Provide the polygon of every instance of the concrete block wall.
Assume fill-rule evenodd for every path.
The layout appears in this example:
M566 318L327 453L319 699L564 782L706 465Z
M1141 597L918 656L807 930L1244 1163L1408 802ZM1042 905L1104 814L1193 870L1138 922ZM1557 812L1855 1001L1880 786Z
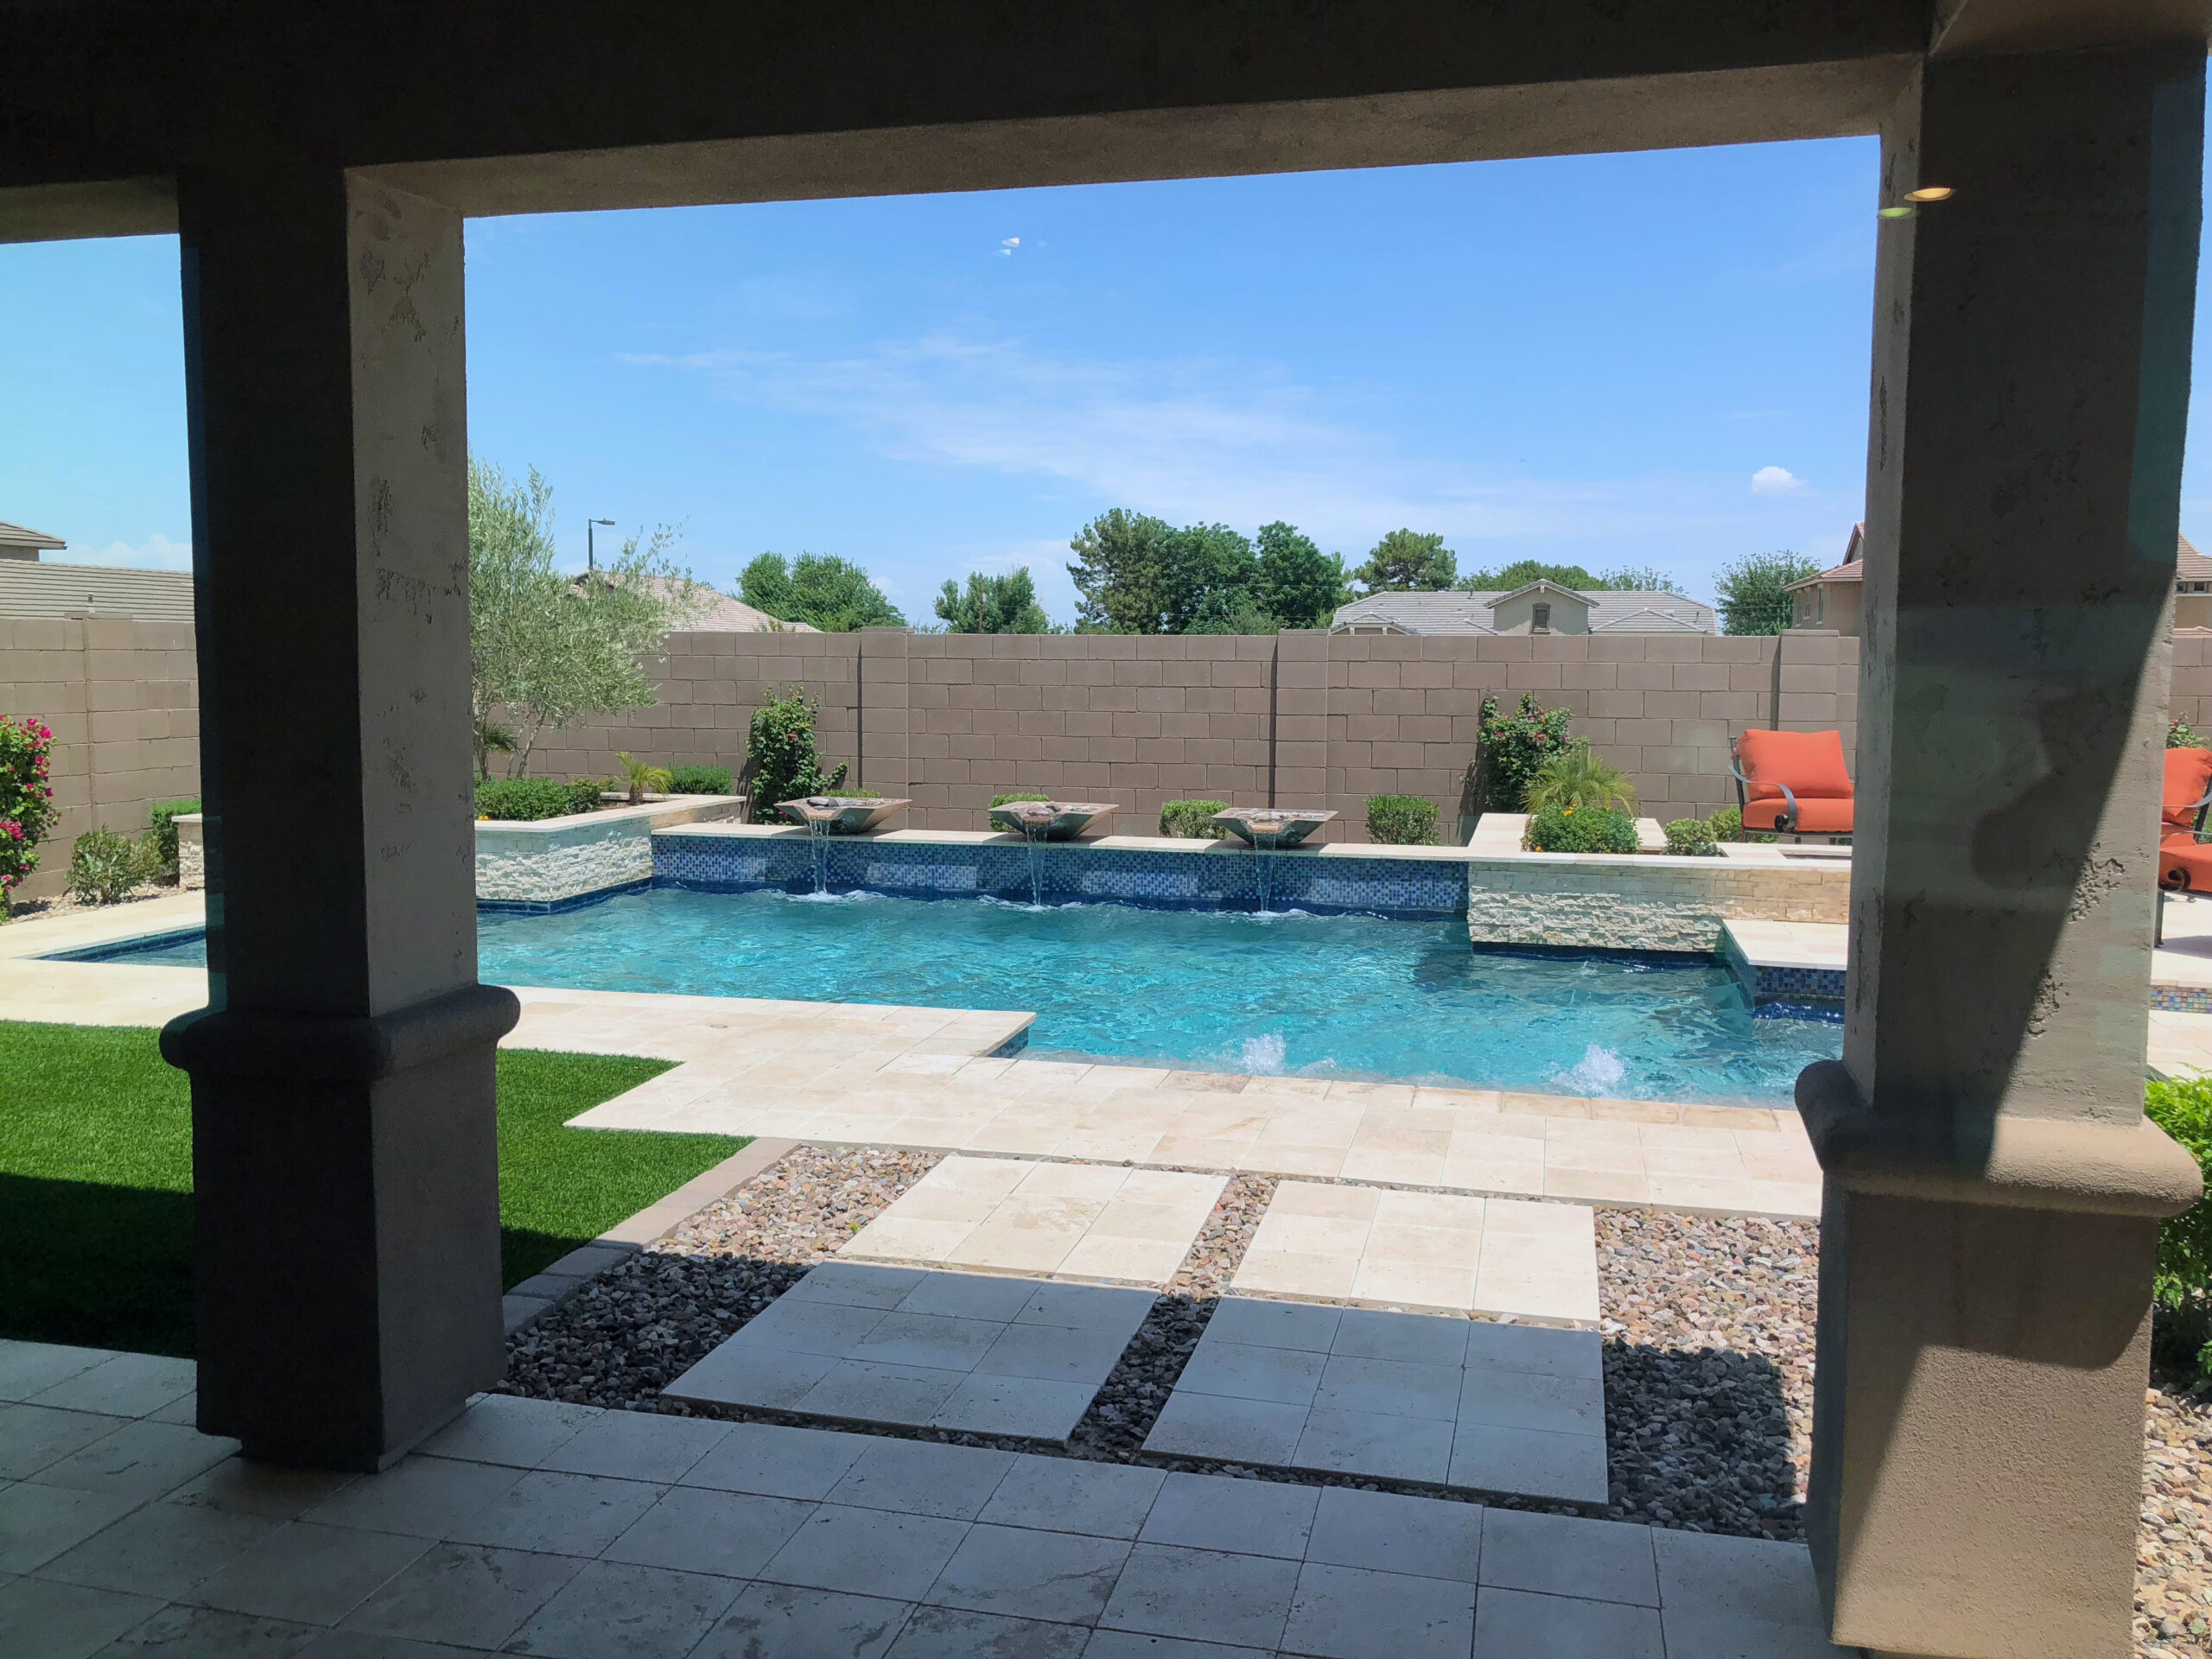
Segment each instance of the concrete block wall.
M60 893L73 839L95 825L132 833L144 830L152 802L196 794L199 786L196 662L190 626L114 620L0 620L0 715L37 715L55 733L51 772L60 819L41 852L41 868L17 891L19 899L44 898Z
M531 769L563 777L612 773L618 748L662 761L741 765L750 715L770 685L800 683L822 701L821 743L828 759L856 760L850 785L914 798L912 828L978 829L992 794L1029 789L1117 804L1124 832L1147 830L1166 799L1209 797L1243 804L1322 805L1343 815L1329 840L1363 841L1363 802L1372 793L1408 793L1436 800L1447 833L1455 821L1484 694L1510 706L1526 690L1574 714L1574 728L1636 781L1645 811L1662 819L1707 814L1735 800L1726 766L1733 735L1748 725L1841 730L1847 747L1856 741L1857 639L1814 632L1761 639L1657 636L1426 637L1287 632L1275 636L928 635L874 629L857 635L676 635L669 645L660 706L546 736Z

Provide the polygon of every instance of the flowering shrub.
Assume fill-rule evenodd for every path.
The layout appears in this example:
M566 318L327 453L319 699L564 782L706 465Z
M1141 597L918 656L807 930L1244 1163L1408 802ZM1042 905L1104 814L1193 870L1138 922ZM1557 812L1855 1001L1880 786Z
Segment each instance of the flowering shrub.
M49 778L52 733L43 722L28 715L18 721L0 717L0 912L3 912L15 889L38 865L37 848L52 828L55 815Z
M1529 784L1546 761L1566 750L1571 712L1565 709L1541 709L1534 692L1527 692L1516 713L1502 713L1494 696L1484 697L1478 722L1484 810L1496 811L1523 811Z
M756 823L775 822L775 805L785 800L831 793L843 782L849 766L840 763L832 773L822 772L814 726L819 703L798 687L783 693L772 685L753 715L745 772L750 782L748 816Z
M2208 747L2202 738L2183 719L2176 717L2170 721L2165 746L2168 749L2179 748L2196 748Z

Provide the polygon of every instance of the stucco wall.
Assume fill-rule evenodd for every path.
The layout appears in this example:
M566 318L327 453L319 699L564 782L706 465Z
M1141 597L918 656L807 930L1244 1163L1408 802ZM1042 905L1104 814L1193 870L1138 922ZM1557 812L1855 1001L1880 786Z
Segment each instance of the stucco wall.
M0 620L0 715L36 715L55 733L51 773L60 818L41 854L41 867L18 891L18 898L40 899L60 893L73 839L95 826L136 833L145 829L152 802L196 794L199 786L197 685L192 630L188 625L99 620Z

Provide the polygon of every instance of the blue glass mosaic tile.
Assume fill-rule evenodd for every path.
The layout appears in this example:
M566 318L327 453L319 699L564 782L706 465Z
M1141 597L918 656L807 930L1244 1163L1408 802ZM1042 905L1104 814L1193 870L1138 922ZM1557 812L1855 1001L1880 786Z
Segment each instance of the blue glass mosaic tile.
M1086 900L1167 908L1258 909L1262 902L1262 860L1266 858L1266 900L1268 909L1431 917L1462 913L1466 903L1466 866L1459 861L1320 856L1312 852L1262 855L1214 846L1182 854L1059 843L1039 846L878 842L864 838L833 839L819 848L804 840L675 836L654 837L654 884L731 893L769 887L803 892L812 886L817 850L832 891L858 888L910 897L993 896L1016 902Z

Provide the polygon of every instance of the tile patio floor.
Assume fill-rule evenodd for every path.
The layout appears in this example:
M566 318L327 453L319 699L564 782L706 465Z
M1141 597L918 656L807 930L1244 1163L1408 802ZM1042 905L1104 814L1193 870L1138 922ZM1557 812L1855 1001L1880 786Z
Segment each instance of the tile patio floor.
M0 1342L0 1653L58 1659L172 1651L308 1659L509 1652L577 1659L1796 1659L1844 1654L1822 1638L1808 1556L1802 1547L1516 1513L1437 1500L1196 1475L820 1431L677 1419L488 1396L390 1471L356 1478L251 1465L190 1427L188 1364Z
M1225 1177L1114 1166L955 1156L946 1157L840 1249L845 1258L1164 1288L1178 1270L1228 1182Z
M1231 1283L1242 1294L1442 1313L1504 1315L1560 1325L1595 1326L1599 1311L1593 1212L1586 1206L1398 1191L1369 1186L1289 1181L1279 1185Z
M1065 1443L1157 1299L1150 1291L838 1262L818 1267L663 1391L672 1398L852 1422L922 1426L995 1436Z
M1231 1299L1220 1303L1146 1443L1146 1452L1382 1478L1601 1505L1608 1494L1600 1338L1593 1333L1407 1313Z

